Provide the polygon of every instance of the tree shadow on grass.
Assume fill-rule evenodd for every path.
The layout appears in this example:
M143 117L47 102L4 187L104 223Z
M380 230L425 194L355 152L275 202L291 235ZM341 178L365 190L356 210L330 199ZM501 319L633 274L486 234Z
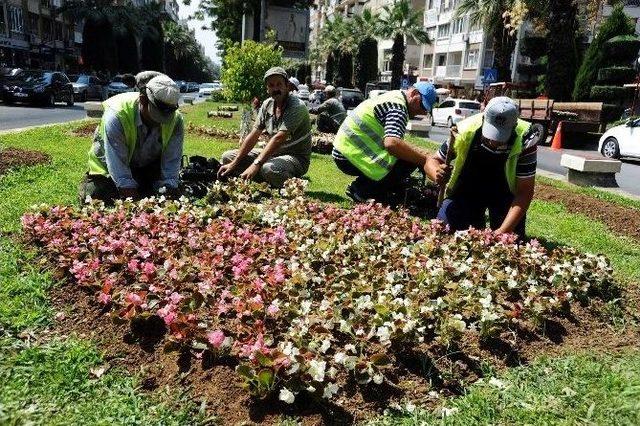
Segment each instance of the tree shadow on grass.
M322 191L310 191L306 194L311 197L319 200L323 202L334 203L338 203L342 204L347 202L348 200L347 198L333 193L329 193Z

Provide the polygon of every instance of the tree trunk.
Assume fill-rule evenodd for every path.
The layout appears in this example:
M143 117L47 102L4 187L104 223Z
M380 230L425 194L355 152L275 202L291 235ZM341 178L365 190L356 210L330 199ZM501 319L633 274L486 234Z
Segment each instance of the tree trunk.
M366 83L376 81L378 76L378 44L376 40L372 38L368 38L361 42L356 53L354 68L355 78L355 84L364 94L366 87Z
M550 8L547 26L549 33L547 37L548 46L548 66L546 82L546 93L549 98L562 101L571 99L573 87L569 83L575 81L578 63L576 41L577 19L576 21L577 10L572 0L557 0L550 3Z
M330 52L327 57L327 59L325 69L325 79L328 83L332 83L334 79L335 69L335 63L334 52Z
M352 79L353 81L353 54L343 53L339 55L338 64L338 75L335 82L337 86L348 88L352 88L353 86Z
M498 72L498 81L503 82L507 82L511 81L511 60L515 45L516 37L511 35L500 25L493 34L494 40L494 66Z
M403 75L403 67L405 59L405 43L404 36L398 33L394 38L394 42L392 48L391 69L392 73L391 84L391 90L395 90L400 88L401 84L401 80Z

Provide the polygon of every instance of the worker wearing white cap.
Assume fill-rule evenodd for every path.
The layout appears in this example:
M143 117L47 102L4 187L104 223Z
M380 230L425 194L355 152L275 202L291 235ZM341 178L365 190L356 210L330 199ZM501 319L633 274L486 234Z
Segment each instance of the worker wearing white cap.
M446 185L444 200L437 217L447 224L452 231L465 230L471 227L479 229L486 227L485 212L489 211L490 227L498 233L514 233L524 239L526 214L534 193L537 158L537 144L539 137L528 122L519 119L519 109L509 97L496 97L488 103L484 112L465 119L457 124L457 135L451 149L448 143L443 144L437 154L429 159L425 169L429 177L439 185ZM452 167L446 163L452 159Z
M94 135L94 141L89 153L89 170L82 183L80 191L80 198L83 202L88 196L94 199L100 199L108 203L117 198L138 198L154 194L162 187L173 189L178 187L184 136L183 119L178 110L179 89L175 82L164 74L147 72L136 75L136 85L139 91L120 94L109 99L103 103L104 111L101 121Z
M317 130L324 133L331 133L336 134L342 123L345 120L347 113L341 101L336 98L337 93L335 87L331 85L325 87L324 91L326 99L322 104L317 107L313 107L308 110L312 114L317 114Z

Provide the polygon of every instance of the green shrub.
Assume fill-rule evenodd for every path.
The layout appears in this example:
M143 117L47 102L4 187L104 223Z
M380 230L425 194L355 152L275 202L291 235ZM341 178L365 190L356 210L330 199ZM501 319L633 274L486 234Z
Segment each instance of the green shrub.
M618 102L625 98L630 92L627 88L615 86L594 86L591 90L591 98L604 101L616 101Z
M628 83L633 81L636 75L635 70L630 67L612 67L608 68L603 68L599 70L598 75L598 82L605 85L620 85Z
M225 102L223 101L228 100L232 101L234 99L227 99L222 91L213 91L211 95L207 100L207 101L214 102Z
M605 51L609 60L618 60L622 63L628 62L630 63L637 57L640 50L640 41L637 37L629 35L624 35L612 38L605 43Z
M629 17L624 13L622 5L618 5L614 9L611 16L605 20L587 51L575 81L573 96L574 100L579 101L589 100L591 93L591 88L595 85L598 75L598 70L603 67L606 56L604 52L604 44L609 40L619 35L633 35L635 32L635 26Z
M255 97L264 99L267 95L263 78L266 71L271 67L283 65L282 49L272 44L260 43L251 40L247 40L241 44L235 43L228 47L223 61L224 65L221 79L224 87L223 92L226 101L234 100L242 102L248 102Z

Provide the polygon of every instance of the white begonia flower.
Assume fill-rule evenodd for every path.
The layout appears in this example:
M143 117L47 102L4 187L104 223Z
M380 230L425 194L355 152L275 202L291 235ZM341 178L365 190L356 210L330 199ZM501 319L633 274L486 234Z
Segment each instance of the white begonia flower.
M327 299L324 299L321 303L319 309L320 311L324 311L328 310L331 306L331 302Z
M416 405L410 402L408 402L405 407L405 410L410 413L413 413L415 411L416 407Z
M338 392L339 388L337 384L333 383L328 383L325 387L323 393L323 397L327 399L331 398Z
M305 300L301 302L301 313L305 315L309 313L311 308L312 302L308 300Z
M390 334L389 330L386 326L382 326L377 329L376 335L378 336L378 337L381 343L386 343L390 341Z
M324 361L311 360L309 363L309 368L308 373L312 376L313 380L319 382L323 382L325 374L326 362Z
M373 376L373 382L378 385L382 384L384 380L384 376L382 374L378 373Z
M334 362L338 364L343 364L347 357L347 355L343 352L338 352L334 354Z
M331 366L327 371L327 375L331 378L334 379L338 371L335 367Z
M397 284L392 287L392 294L394 297L398 295L402 290L405 287L401 284Z
M292 392L285 388L284 388L280 390L279 397L280 400L286 402L287 404L291 404L295 401L295 396Z
M494 386L499 389L503 389L507 387L506 386L504 382L494 377L492 377L489 381L488 383L493 386Z
M408 257L412 255L412 253L410 249L406 246L401 250L401 255Z
M316 388L310 385L306 389L308 392L313 393L316 391Z
M479 299L480 304L485 308L489 308L491 305L492 298L491 294L487 294L486 296Z
M356 349L355 345L351 344L346 344L344 348L345 350L350 352L355 353L357 352Z
M513 279L509 279L507 282L507 285L509 289L513 289L519 286L517 281Z
M300 366L298 362L292 362L290 366L287 370L286 373L289 375L291 375L297 372L298 371Z
M320 347L320 352L322 353L326 353L326 351L330 348L331 344L331 343L329 339L325 339L322 343Z
M351 370L355 369L356 364L358 360L358 358L354 356L347 356L345 360L344 361L344 366L347 370Z
M460 410L456 407L449 408L445 407L442 407L440 410L441 416L444 418L449 417L457 413Z
M390 272L386 274L386 280L391 283L395 281L395 274L394 272Z
M349 333L351 330L351 326L344 320L340 320L339 324L340 324L339 330L344 333Z

